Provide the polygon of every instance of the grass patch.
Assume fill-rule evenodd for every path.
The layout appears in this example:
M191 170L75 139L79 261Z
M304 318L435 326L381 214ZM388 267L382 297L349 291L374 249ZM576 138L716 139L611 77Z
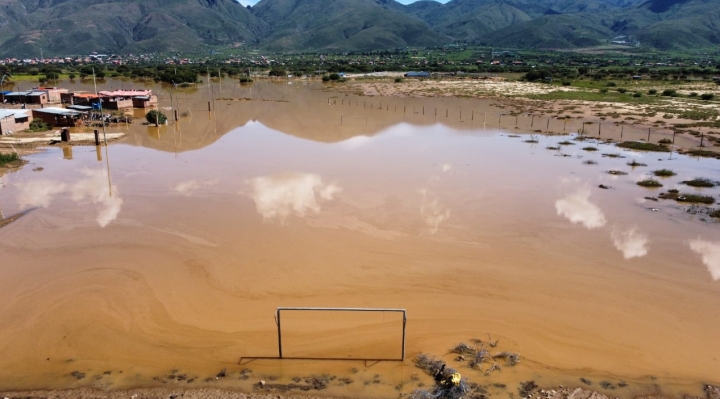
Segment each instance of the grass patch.
M617 146L624 148L644 151L661 152L670 152L670 149L662 145L644 142L626 141L627 142L618 143Z
M592 160L587 160L583 162L583 164L588 165L596 165L597 163L596 161Z
M659 181L652 179L646 179L635 183L638 185L643 187L654 188L658 188L663 186Z
M720 218L720 209L717 209L712 211L707 214L711 217L716 218Z
M14 166L21 162L21 158L19 157L17 153L0 153L0 167L9 166Z
M597 151L599 150L595 147L588 146L590 147L584 147L583 150L593 152L593 151Z
M706 150L702 150L696 149L694 150L689 150L684 152L684 154L694 156L701 157L716 158L720 159L720 153Z
M622 171L616 170L611 170L607 172L609 174L618 176L623 175L627 175L628 173Z
M605 153L601 155L604 157L613 158L626 158L620 154L616 153Z
M689 186L696 187L711 188L720 185L720 183L706 178L696 178L692 180L682 181L681 183Z
M676 175L676 173L671 170L667 169L663 169L659 170L653 171L653 174L658 177L671 177Z
M569 141L563 141L558 143L560 145L574 145L576 144Z
M548 150L560 150L560 147L557 147L549 146L545 148Z
M646 164L637 162L638 161L634 160L633 161L626 164L629 166L634 167L647 166Z
M670 190L666 193L661 193L658 198L665 199L670 199L675 200L678 202L696 203L709 204L713 204L715 201L714 197L703 195L685 193L681 193L676 190Z

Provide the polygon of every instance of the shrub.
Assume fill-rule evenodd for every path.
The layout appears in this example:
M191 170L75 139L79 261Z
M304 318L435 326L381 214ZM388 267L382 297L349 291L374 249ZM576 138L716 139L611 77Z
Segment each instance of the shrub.
M697 97L698 95L698 93L696 92L693 92L689 93L689 96L692 97Z
M394 79L395 83L401 83L403 82L403 78L399 77L397 77Z
M330 81L330 77L326 75L322 77L322 81L324 82L328 82Z
M21 160L17 153L12 152L8 154L4 153L0 153L0 166L4 166L16 163Z
M603 93L604 94L608 92L608 89L606 88L602 88L601 90L600 88L600 93Z
M715 97L714 94L710 93L705 93L700 96L700 98L703 100L707 101L711 100Z
M714 187L719 184L718 183L709 179L705 178L694 178L696 179L686 181L682 181L681 184L689 185L690 186L695 187L699 187L710 188Z
M340 75L337 73L333 73L329 75L329 79L333 81L337 81L340 80Z
M658 177L671 177L676 175L676 173L671 170L667 169L663 169L659 170L653 171L653 174Z
M247 77L240 77L239 80L240 83L251 83L254 81L251 78Z
M652 179L648 179L637 182L637 186L638 185L643 187L654 188L662 187L662 185L659 181Z
M145 116L147 121L152 124L164 124L167 122L167 118L165 114L158 110L151 110Z
M660 140L657 142L660 144L672 144L672 140L667 138L665 138Z
M562 84L564 86L571 86L572 82L568 81L563 81Z
M627 92L627 89L625 88L620 88L616 90L620 93L624 93L623 94Z
M638 98L642 97L642 93L640 92L635 92L633 95L633 97Z
M45 123L43 120L39 119L32 119L34 120L30 123L28 131L33 132L38 132L50 130L51 126Z
M615 87L617 84L614 82L609 82L605 85L608 87Z
M73 80L75 79L76 75L74 73L70 73L69 76L70 79Z
M650 89L649 91L648 89L648 94L651 95L655 95L657 94L657 90L655 89Z
M663 89L662 96L676 97L678 94L675 89L665 89L664 91Z

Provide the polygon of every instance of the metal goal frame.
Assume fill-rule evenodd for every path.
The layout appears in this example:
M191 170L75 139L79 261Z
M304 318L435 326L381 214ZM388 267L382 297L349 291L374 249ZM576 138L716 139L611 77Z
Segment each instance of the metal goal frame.
M278 359L285 359L314 360L353 360L376 361L404 361L406 352L406 334L407 314L405 309L393 308L341 308L319 307L277 307L275 314L275 319L277 327L278 343ZM283 356L282 347L281 311L316 311L339 312L385 312L402 313L402 349L400 358L369 359L357 358L350 359L346 358L323 358L301 357L289 357Z

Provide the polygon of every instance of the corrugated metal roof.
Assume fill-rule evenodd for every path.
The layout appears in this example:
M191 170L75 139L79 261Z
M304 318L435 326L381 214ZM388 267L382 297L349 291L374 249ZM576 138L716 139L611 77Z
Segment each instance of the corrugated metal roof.
M24 92L11 92L4 95L8 96L23 96L28 94L31 92L27 92L28 91Z
M114 91L102 91L98 93L104 96L123 96L127 97L138 96L147 96L152 94L152 90L118 90Z
M9 109L0 109L0 119L6 118L14 115L16 119L17 118L28 117L27 110Z
M34 112L50 114L58 115L62 115L77 116L82 114L80 112L63 108L53 107L46 107L48 108L33 109L32 111Z

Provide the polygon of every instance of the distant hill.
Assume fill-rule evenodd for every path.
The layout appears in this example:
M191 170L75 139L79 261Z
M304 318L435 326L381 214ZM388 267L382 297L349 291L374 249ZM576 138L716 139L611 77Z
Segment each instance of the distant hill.
M392 0L262 0L253 7L245 7L232 0L0 0L0 56L31 57L57 55L87 54L93 51L111 53L189 51L208 49L214 46L249 47L273 51L326 50L346 51L384 49L412 46L432 46L455 42L463 42L515 48L573 48L605 44L618 35L628 36L647 46L663 49L705 48L720 45L720 0L452 0L445 4L427 0L405 5Z
M392 0L263 0L253 7L255 15L272 26L272 33L263 39L264 47L275 50L291 50L309 48L369 50L411 46L432 46L445 43L447 39L431 29L427 24L403 11L403 5Z
M207 45L239 45L243 43L255 45L269 29L268 24L253 15L249 10L232 0L0 0L0 53L4 55L27 56L38 57L41 47L46 55L57 54L86 54L93 51L104 52L130 52L192 50Z

